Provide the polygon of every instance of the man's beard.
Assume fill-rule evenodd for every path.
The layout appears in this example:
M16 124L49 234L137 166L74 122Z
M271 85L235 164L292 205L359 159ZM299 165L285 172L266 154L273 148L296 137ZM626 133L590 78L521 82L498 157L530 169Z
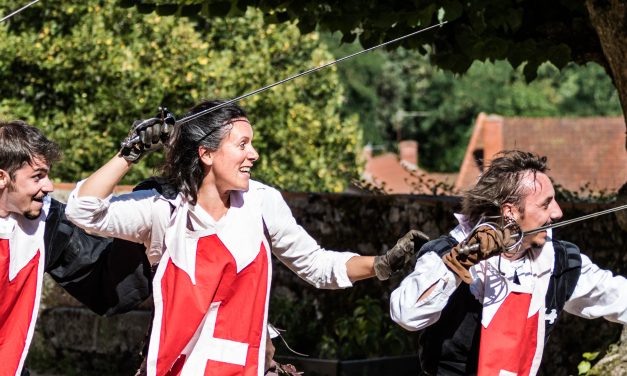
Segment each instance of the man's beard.
M23 216L30 220L33 220L38 219L41 214L41 209L37 210L31 210L23 213Z
M47 195L44 195L38 198L34 197L33 197L32 201L37 202L41 202L42 204L42 208L34 210L29 210L23 213L23 216L30 220L33 220L38 219L41 214L43 206L43 201L46 196Z
M22 215L26 218L30 220L33 220L38 219L41 214L42 209L38 209L39 210L29 210L22 213ZM9 192L13 192L17 191L17 190L12 180L10 180L8 185L7 187ZM32 197L32 201L38 202L42 202L42 207L43 209L43 201L47 194L45 194L38 198L36 197Z
M544 232L545 236L544 237L536 238L533 239L531 243L531 247L534 248L541 248L545 245L548 240L548 235L545 233Z

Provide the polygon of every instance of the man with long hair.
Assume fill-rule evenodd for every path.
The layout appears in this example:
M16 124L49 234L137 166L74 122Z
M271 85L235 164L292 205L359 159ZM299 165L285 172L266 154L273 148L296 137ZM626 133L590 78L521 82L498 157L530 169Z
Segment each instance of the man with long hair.
M613 322L627 323L627 279L599 268L572 243L553 239L551 229L520 237L522 233L554 222L562 218L562 211L555 199L555 191L547 173L546 158L522 151L506 151L497 156L483 173L474 187L465 193L459 225L446 236L425 244L420 251L414 272L405 278L391 296L391 317L407 330L423 330L420 339L420 359L423 373L429 375L536 375L541 361L544 345L562 310L586 318L603 317ZM477 241L479 246L471 247Z

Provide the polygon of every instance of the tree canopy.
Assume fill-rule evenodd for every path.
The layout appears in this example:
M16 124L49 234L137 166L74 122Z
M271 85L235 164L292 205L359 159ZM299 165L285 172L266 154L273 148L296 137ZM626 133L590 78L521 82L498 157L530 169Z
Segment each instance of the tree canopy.
M365 142L370 144L375 152L395 150L400 140L413 139L420 143L420 166L431 171L458 171L470 136L470 131L479 112L494 113L506 116L550 117L569 116L616 116L621 114L620 101L610 79L599 65L590 63L582 67L571 63L561 70L548 63L541 66L534 81L527 83L521 68L515 70L506 62L475 62L465 74L461 75L442 70L430 63L428 56L423 56L414 50L401 48L391 51L377 50L337 66L341 81L346 87L346 102L342 109L345 114L359 114ZM322 33L335 57L345 56L360 49L356 43L341 44L337 35Z
M542 63L549 62L561 69L571 62L579 64L595 62L604 67L613 79L621 99L623 113L627 113L627 14L627 3L620 0L601 1L597 0L559 0L555 1L529 0L438 1L428 0L406 1L400 0L380 1L346 0L342 1L294 0L275 1L271 0L178 0L121 0L123 6L136 6L140 11L164 14L200 14L218 17L242 14L248 5L261 9L267 19L277 22L297 19L302 33L317 29L341 32L343 41L350 42L358 39L365 48L400 36L443 20L451 21L439 30L420 34L392 47L404 46L426 53L425 46L431 46L431 60L438 66L456 73L465 72L476 61L508 60L515 68L522 66L527 79L533 79Z
M266 25L260 12L251 10L239 18L214 19L210 22L139 14L133 10L117 7L114 1L73 1L38 3L0 26L0 116L4 118L21 118L40 128L63 148L64 158L52 171L57 180L75 181L91 173L115 153L134 120L154 116L159 105L165 105L180 117L185 110L204 98L232 98L332 58L316 34L301 35L294 23ZM255 129L255 144L261 156L253 171L254 177L285 190L326 191L341 191L357 173L356 157L360 134L355 119L342 119L338 113L343 94L335 69L329 69L312 79L306 77L241 103L248 112ZM124 181L132 184L154 173L161 157L155 154L134 168ZM4 9L14 8L14 2L2 0L0 6Z

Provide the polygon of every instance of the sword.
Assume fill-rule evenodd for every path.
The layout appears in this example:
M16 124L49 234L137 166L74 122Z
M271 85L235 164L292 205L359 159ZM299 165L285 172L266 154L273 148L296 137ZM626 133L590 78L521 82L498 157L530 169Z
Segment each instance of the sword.
M41 0L35 0L33 1L19 9L0 19L0 22L2 22L6 20L19 13L25 9L36 3Z
M627 204L612 208L567 220L538 227L528 231L519 231L521 232L510 235L512 239L518 239L517 243L523 238L528 235L535 234L546 230L565 226L574 223L597 217L602 215L627 209ZM459 253L466 255L479 250L480 244L476 243L471 245L466 245L460 248Z
M210 108L180 119L175 122L174 126L179 126L233 103L262 92L274 87L298 78L312 73L357 56L371 51L378 48L391 44L441 26L449 22L443 21L439 23L416 31L394 39L363 50L348 55L324 64L320 66L309 69L268 85L232 99ZM130 147L140 141L139 135L123 141L122 147Z

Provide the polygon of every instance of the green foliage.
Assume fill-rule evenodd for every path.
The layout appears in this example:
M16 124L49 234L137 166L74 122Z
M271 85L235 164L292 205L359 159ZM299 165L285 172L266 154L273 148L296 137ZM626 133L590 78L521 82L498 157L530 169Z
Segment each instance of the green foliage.
M347 315L337 312L318 312L319 301L305 293L297 298L276 290L271 296L270 322L285 330L283 336L288 344L296 351L303 352L314 357L345 360L374 357L412 354L416 352L416 342L414 336L397 325L389 318L388 299L375 299L366 295L355 300L353 314ZM290 353L280 345L277 349L278 354L289 355ZM343 298L340 310L344 310L347 303Z
M204 98L232 98L326 61L331 57L316 34L301 35L294 24L266 25L260 12L251 11L238 18L214 19L208 21L138 14L135 10L117 7L112 0L73 1L35 5L0 26L0 93L0 116L7 118L22 118L42 128L48 136L60 143L65 155L53 172L57 180L75 180L87 176L118 150L119 141L125 137L133 120L153 116L158 106L163 105L178 114ZM356 155L360 137L355 118L341 119L339 112L343 92L334 68L309 76L243 101L255 130L255 144L261 156L254 170L255 177L285 190L340 191L357 174ZM153 173L161 158L155 154L134 168L125 181L132 184ZM1 8L12 9L13 2L0 0Z
M175 25L174 20L161 20L157 17L140 18L130 12L113 7L111 3L74 1L42 6L34 6L3 27L0 48L3 58L0 69L2 98L0 107L3 117L21 117L44 129L45 133L60 144L64 153L64 159L54 170L57 179L74 180L84 177L94 170L116 151L119 142L127 133L133 119L153 115L157 106L166 102L172 108L191 104L190 90L192 86L186 79L185 74L194 75L194 59L200 57L201 50L190 51L187 59L181 58L188 52L186 46L200 46L202 42L189 24ZM135 181L150 174L150 168L155 165L153 160L138 166L129 176L129 181ZM25 104L20 107L12 106L17 100Z
M229 14L240 14L247 5L261 9L267 18L275 22L298 19L298 26L302 32L309 32L318 28L332 32L339 31L344 42L351 42L358 39L364 48L407 34L420 28L435 24L442 20L451 21L439 30L420 34L402 42L405 47L420 48L424 45L435 45L434 63L443 68L458 73L465 72L475 60L481 61L508 59L515 68L526 62L524 73L528 80L534 78L538 67L548 61L561 68L571 61L582 63L593 61L605 64L605 59L583 1L565 0L548 2L537 0L509 1L496 0L474 1L443 1L419 0L410 2L401 0L378 1L346 0L340 2L312 0L257 1L191 0L180 1L164 0L150 0L151 9L169 6L179 12L194 5L196 13L219 17ZM151 11L144 0L124 0L125 7L136 5Z
M301 290L302 295L298 296L288 289L280 287L278 290L275 286L270 297L270 303L269 322L281 329L285 330L282 334L283 338L293 350L312 356L318 356L318 352L316 348L322 334L326 330L320 321L322 313L318 311L318 301L309 295L306 289ZM275 341L277 354L291 354L279 341Z
M343 114L360 113L365 141L376 145L385 144L388 150L400 138L413 138L420 142L421 165L432 171L456 171L461 162L473 120L479 111L526 116L585 115L621 114L615 90L597 89L608 82L608 72L618 83L623 81L620 68L609 69L608 60L621 58L606 57L584 2L573 0L544 1L536 0L505 1L499 0L472 1L392 0L383 2L355 0L347 0L339 2L311 0L260 1L186 0L173 3L179 11L194 4L198 12L205 15L238 14L247 6L260 8L267 20L278 23L297 19L300 31L323 30L338 34L337 39L349 44L355 41L364 47L370 47L445 20L450 22L440 28L416 35L389 46L394 49L403 47L417 52L399 51L396 55L377 52L350 63L350 68L339 67L347 87L348 105ZM620 3L589 2L611 15L621 13ZM580 76L568 64L572 62L582 65L591 62L601 65ZM148 0L157 8L172 4L171 0ZM617 17L603 22L607 28L625 18ZM124 5L146 4L145 0L125 0ZM342 56L357 47L349 45L335 55ZM210 11L213 6L231 4L221 8L223 13ZM552 78L547 79L547 62L551 63ZM434 65L452 73L444 73L425 64ZM543 82L530 86L524 85L534 79ZM627 93L622 89L623 109L627 99ZM557 75L558 69L564 69L564 76ZM468 73L462 79L453 74ZM595 105L584 105L590 98ZM612 46L612 50L621 50L621 46ZM422 119L408 119L408 114ZM564 80L558 86L554 80Z
M603 190L595 190L590 187L590 183L588 182L581 186L578 190L569 190L558 184L553 184L556 192L556 199L561 203L581 203L585 202L596 203L601 203L612 202L616 200L617 196L616 192L612 192L605 189Z
M332 326L333 332L322 336L320 348L320 354L322 358L353 359L375 357L385 354L386 356L403 355L410 351L413 347L410 342L410 337L399 326L392 322L387 313L389 309L386 304L385 309L381 307L381 302L366 295L362 298L357 300L352 316L339 317Z
M598 356L599 352L586 352L582 354L583 359L578 365L578 375L589 375L589 373L592 367L592 363L591 362L595 360Z
M378 144L383 142L380 123L384 116L381 111L391 105L379 93L379 87L385 84L385 78L382 71L384 65L389 59L385 52L377 50L362 55L350 61L339 63L337 67L341 82L345 89L346 100L342 108L342 115L347 116L359 114L359 121L364 135L364 139ZM341 45L337 35L333 36L328 33L322 33L322 39L328 46L335 58L340 58L357 52L361 50L360 46L355 43Z

